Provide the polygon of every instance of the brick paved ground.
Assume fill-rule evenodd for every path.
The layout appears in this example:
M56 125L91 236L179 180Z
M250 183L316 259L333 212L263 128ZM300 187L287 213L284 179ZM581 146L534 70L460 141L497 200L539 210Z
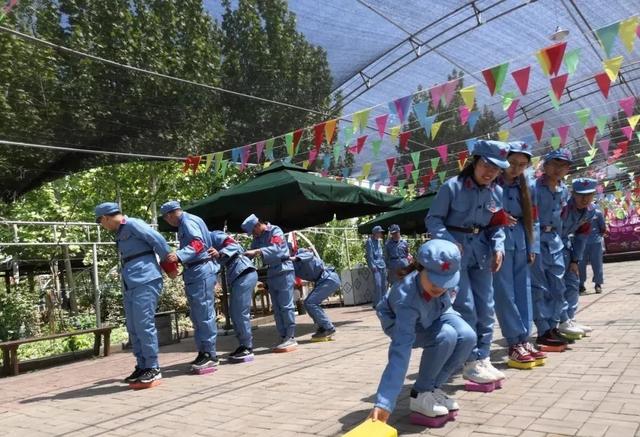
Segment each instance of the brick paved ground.
M186 363L194 357L191 340L187 339L180 344L162 348L163 384L151 390L132 391L118 381L131 371L133 361L129 353L118 353L105 359L89 360L0 380L0 435L38 436L42 435L107 436L151 435L166 436L204 435L209 436L326 436L341 435L366 417L382 370L386 362L387 340L380 330L372 310L367 307L350 307L328 310L338 325L339 336L336 342L320 344L308 343L312 329L307 316L299 317L300 349L291 354L270 354L264 347L258 348L255 363L240 365L223 365L214 375L188 376ZM448 387L460 401L462 409L457 421L439 430L428 431L408 424L408 392L417 371L419 354L414 354L405 388L391 422L404 435L432 434L452 436L631 436L640 434L640 318L639 261L604 265L607 282L604 294L583 296L579 320L596 328L592 336L577 343L570 352L551 355L545 368L528 371L506 370L509 379L502 390L487 394L461 392L461 377L456 377ZM255 330L257 345L267 346L274 341L275 332L272 325ZM219 350L226 354L236 347L233 337L220 337ZM500 363L504 358L501 338L497 333L492 359Z

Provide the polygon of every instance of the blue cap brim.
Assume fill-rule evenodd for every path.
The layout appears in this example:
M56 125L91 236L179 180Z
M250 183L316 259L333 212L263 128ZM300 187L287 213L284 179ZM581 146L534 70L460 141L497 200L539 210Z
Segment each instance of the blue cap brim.
M587 190L574 190L574 193L579 194L592 194L596 192L596 189L589 189Z
M432 271L427 271L429 280L435 285L440 288L448 289L449 288L453 288L457 286L460 279L460 274L458 270L453 274L446 275L430 272Z
M501 160L491 157L487 157L483 156L482 159L500 168L505 169L509 167L510 166L509 162L505 160Z

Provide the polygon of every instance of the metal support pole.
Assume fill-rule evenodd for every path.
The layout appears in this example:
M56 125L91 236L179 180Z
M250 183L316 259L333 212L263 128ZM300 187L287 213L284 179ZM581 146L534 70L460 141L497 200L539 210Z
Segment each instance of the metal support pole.
M221 285L223 293L222 298L222 311L225 317L225 324L223 328L225 332L233 329L231 322L230 313L229 297L226 271L226 267L222 266L221 271Z
M93 277L95 304L96 323L96 327L100 328L102 324L101 319L100 290L98 269L97 246L94 242L92 245Z
M347 263L347 268L350 269L351 267L351 263L349 250L348 243L347 230L345 229L344 228L343 233L345 244L345 248Z

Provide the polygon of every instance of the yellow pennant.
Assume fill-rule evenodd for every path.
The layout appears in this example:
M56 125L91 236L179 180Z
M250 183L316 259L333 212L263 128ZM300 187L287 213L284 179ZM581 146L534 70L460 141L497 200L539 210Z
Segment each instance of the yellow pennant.
M639 17L635 16L620 22L619 31L619 35L621 40L625 46L628 52L632 52L636 35L636 30L639 24Z
M640 119L640 115L633 115L635 116L628 117L627 120L629 124L632 129L636 129L635 128L637 124Z
M533 157L531 160L532 167L535 169L539 163L541 158L540 156L535 156L537 157Z
M302 164L302 166L304 169L308 169L309 165L309 160L304 160Z
M502 130L498 132L498 137L500 141L504 141L503 142L508 140L510 133L508 130Z
M619 56L617 57L608 59L603 61L603 66L606 73L612 82L616 80L618 76L619 71L623 61L623 56Z
M213 160L213 154L207 154L209 155L205 155L206 159L206 164L204 172L207 173L210 168L212 164Z
M604 183L604 187L607 187L608 186L610 181L609 180L605 180Z
M469 111L472 111L475 102L476 90L476 85L472 85L460 89L459 93Z
M398 138L400 132L401 126L399 125L397 126L395 126L391 127L390 132L391 142L395 142Z
M467 159L465 157L465 160L458 160L458 162L459 170L462 171L464 167L464 166L466 163Z
M441 127L441 125L445 122L441 121L439 122L434 122L431 127L431 139L434 139L439 131Z
M371 170L372 164L373 163L369 162L363 165L362 171L362 175L363 179L367 179L369 175Z

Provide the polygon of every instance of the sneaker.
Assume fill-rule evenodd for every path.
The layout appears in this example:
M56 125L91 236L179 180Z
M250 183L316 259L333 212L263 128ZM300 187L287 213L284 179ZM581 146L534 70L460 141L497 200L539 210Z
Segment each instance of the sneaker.
M580 285L579 289L579 293L581 294L585 294L586 293L586 289L584 285Z
M537 337L536 342L538 344L548 346L565 346L569 342L561 336L559 337L555 335L554 330L550 329L543 334Z
M419 393L412 391L410 399L410 410L428 417L434 417L443 416L449 414L449 410L441 402L436 396L435 393L430 391Z
M580 329L584 332L587 333L591 333L593 330L593 328L589 326L577 323L575 319L572 320L573 325Z
M563 340L565 345L568 344L574 344L575 340L571 338L569 338L562 334L558 328L553 328L551 331L552 336L556 339L559 340Z
M148 384L154 381L162 379L162 375L159 368L149 368L143 370L143 372L137 380L137 382L144 384Z
M450 411L456 411L460 408L456 400L448 396L445 392L438 388L433 391L434 396L438 402L446 407Z
M336 331L335 327L333 327L329 329L319 328L311 337L314 339L320 339L329 337L333 336L336 332Z
M600 284L597 284L595 287L595 293L597 294L601 294L602 292L602 288Z
M196 358L191 362L189 364L193 365L202 360L204 352L198 352L198 354Z
M561 334L573 336L582 336L586 333L584 331L574 324L572 320L568 320L563 322L558 326L558 330Z
M275 345L274 349L279 350L286 349L290 347L294 347L297 346L297 342L295 338L290 338L285 340L276 346Z
M133 383L137 381L139 377L143 374L144 370L136 366L134 370L129 376L124 379L124 382L129 383Z
M212 356L209 352L204 352L199 354L199 358L192 365L192 369L197 370L212 367L216 367L219 362L217 356Z
M533 344L529 342L524 342L523 346L528 353L536 360L545 359L547 358L547 355L543 352L538 350Z
M509 347L508 355L510 360L521 363L530 363L535 361L535 359L524 346L523 344L517 344Z
M506 375L502 372L493 366L491 362L489 357L488 357L483 360L481 360L482 364L490 373L494 375L494 380L501 380L506 378Z
M253 358L254 356L252 349L243 345L239 347L233 352L228 357L232 360L241 361L249 358Z
M279 341L278 341L270 346L270 348L271 350L275 349L281 344L285 341L285 339L284 337L280 337Z
M495 382L497 378L490 370L486 368L480 360L466 362L463 369L463 378L479 384L484 384L488 383Z

